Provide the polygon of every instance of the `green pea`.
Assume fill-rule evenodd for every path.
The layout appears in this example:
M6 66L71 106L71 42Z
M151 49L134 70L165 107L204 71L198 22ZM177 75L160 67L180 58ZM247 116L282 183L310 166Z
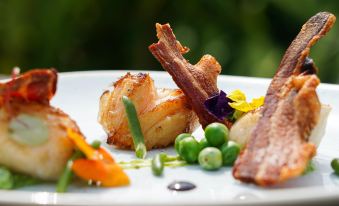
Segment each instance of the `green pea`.
M206 138L202 138L199 142L199 143L201 150L205 148L210 146Z
M186 162L191 164L196 162L197 161L200 150L200 146L198 142L192 137L189 137L185 138L179 142L179 151L180 157L186 161Z
M223 165L226 166L233 166L234 163L238 156L240 152L240 145L232 141L228 141L230 142L224 144L221 148L222 155L223 161Z
M206 148L202 150L199 154L199 158L198 158L200 166L204 169L209 170L215 170L219 169L222 165L222 154L220 150L214 147L206 147Z
M336 175L339 175L339 158L336 158L331 161L331 166L334 171Z
M208 142L211 146L218 147L228 141L228 133L229 133L228 129L224 124L218 123L211 123L213 124L209 124L205 129L205 136Z
M187 133L184 133L180 134L176 137L175 142L175 149L177 153L178 155L179 153L179 142L184 139L188 137L191 137L191 134Z
M91 146L95 149L99 149L101 145L101 141L99 140L94 140L91 144Z

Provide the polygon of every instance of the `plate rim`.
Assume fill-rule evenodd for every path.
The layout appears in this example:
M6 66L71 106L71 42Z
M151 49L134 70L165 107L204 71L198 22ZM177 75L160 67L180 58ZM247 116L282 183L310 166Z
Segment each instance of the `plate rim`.
M111 196L107 193L99 194L107 197L99 202L90 203L87 201L82 202L81 199L84 195L88 196L97 196L99 193L71 193L61 194L54 192L45 192L13 190L13 191L0 190L0 204L36 204L59 205L81 205L85 204L108 205L157 205L162 203L155 201L150 201L142 202L132 201L128 203L124 202L114 202L114 196ZM318 201L316 202L329 201L339 201L339 189L336 191L324 191L322 186L313 186L308 188L293 188L283 189L265 190L273 197L267 200L261 198L257 199L236 201L232 200L228 201L204 202L191 202L179 200L180 202L176 200L166 205L177 205L178 203L188 205L224 205L273 204L304 203ZM95 70L91 71L80 71L58 72L59 81L62 78L77 78L82 76L103 75L107 74L118 75L123 75L127 72L140 73L138 72L150 73L155 76L165 76L170 77L166 71L138 70ZM225 75L219 75L218 81L225 81L230 78L234 78L238 81L243 82L247 82L249 81L267 85L270 82L271 78ZM319 90L324 90L339 91L339 84L320 83ZM31 196L34 194L40 194L45 197L45 202L34 201ZM290 193L296 193L288 199L281 198L286 196ZM76 202L68 201L73 198L76 199L80 202ZM21 197L20 199L14 198L18 193ZM9 79L1 80L2 81L6 81ZM26 200L32 200L29 202Z

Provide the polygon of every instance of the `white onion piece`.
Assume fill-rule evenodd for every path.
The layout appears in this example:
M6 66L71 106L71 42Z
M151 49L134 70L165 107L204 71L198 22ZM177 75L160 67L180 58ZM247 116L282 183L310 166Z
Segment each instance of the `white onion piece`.
M322 139L325 134L327 122L328 117L332 109L329 105L323 105L322 103L321 108L320 115L318 124L313 129L309 138L309 142L311 142L317 146L317 147L319 146Z
M252 131L256 125L260 117L260 110L255 110L257 111L250 112L244 115L238 120L236 121L230 130L229 137L229 139L238 143L242 145L245 145L248 141L251 135ZM318 123L312 131L310 137L309 136L309 141L316 145L318 147L325 133L327 121L328 116L332 108L328 105L323 105L322 103L321 108L319 121Z
M229 135L229 139L238 143L238 144L245 145L250 137L252 131L256 125L261 115L260 110L254 110L256 111L249 112L245 114L239 119L234 123L230 130Z

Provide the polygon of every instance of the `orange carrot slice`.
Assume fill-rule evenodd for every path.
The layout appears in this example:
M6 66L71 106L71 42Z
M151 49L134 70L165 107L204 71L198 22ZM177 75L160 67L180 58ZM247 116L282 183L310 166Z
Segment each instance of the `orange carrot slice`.
M95 181L101 183L101 186L107 187L128 185L130 182L128 177L124 172L120 166L116 164L105 163L105 162L98 160L78 159L73 162L72 167L73 172L79 177L83 178L82 179Z
M98 152L101 156L103 161L107 163L111 163L114 164L115 162L115 161L111 155L111 154L108 153L107 150L101 147L97 150Z
M97 160L102 159L102 158L98 151L93 148L92 146L87 143L83 137L78 133L69 128L68 127L67 132L68 136L71 140L77 147L79 150L83 152L88 159Z

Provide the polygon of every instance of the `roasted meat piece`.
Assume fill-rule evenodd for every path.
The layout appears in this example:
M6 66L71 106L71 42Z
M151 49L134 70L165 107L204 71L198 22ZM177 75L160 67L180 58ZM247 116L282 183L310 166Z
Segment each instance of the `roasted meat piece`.
M156 89L153 81L148 74L142 74L132 75L129 73L114 83L114 88L110 91L105 91L100 98L99 121L108 135L107 142L116 146L129 149L133 148L133 141L129 129L124 107L122 101L122 96L128 96L135 104L142 131L143 132L147 149L158 148L165 147L173 143L177 135L184 132L193 132L199 123L196 115L188 104L185 96L181 90L177 89Z
M309 54L310 48L320 38L326 34L335 22L335 16L326 12L321 12L309 19L303 26L299 34L287 50L273 79L268 89L263 107L257 124L253 130L248 143L245 149L237 160L233 169L233 176L238 179L244 182L251 182L263 186L272 185L301 175L309 162L316 152L315 146L308 142L309 136L311 131L318 122L320 113L320 103L315 90L320 81L315 74L316 69L312 61L307 58Z
M226 119L223 120L219 119L214 115L208 111L204 104L207 99L215 95L219 94L219 90L217 86L217 77L221 71L221 67L215 58L210 55L204 55L196 65L192 65L182 56L190 50L186 47L183 47L176 38L169 24L156 24L157 36L159 41L149 46L149 49L153 55L161 64L164 69L170 74L177 85L184 93L189 103L198 116L201 124L204 127L213 122L223 122L226 126L231 127L232 123Z
M0 165L5 166L15 171L23 173L45 180L57 180L62 172L68 159L72 155L74 147L73 144L67 136L67 127L80 134L80 130L74 121L67 115L60 110L49 105L49 101L54 95L56 90L57 74L55 70L40 69L42 70L33 70L26 73L5 83L0 83Z

